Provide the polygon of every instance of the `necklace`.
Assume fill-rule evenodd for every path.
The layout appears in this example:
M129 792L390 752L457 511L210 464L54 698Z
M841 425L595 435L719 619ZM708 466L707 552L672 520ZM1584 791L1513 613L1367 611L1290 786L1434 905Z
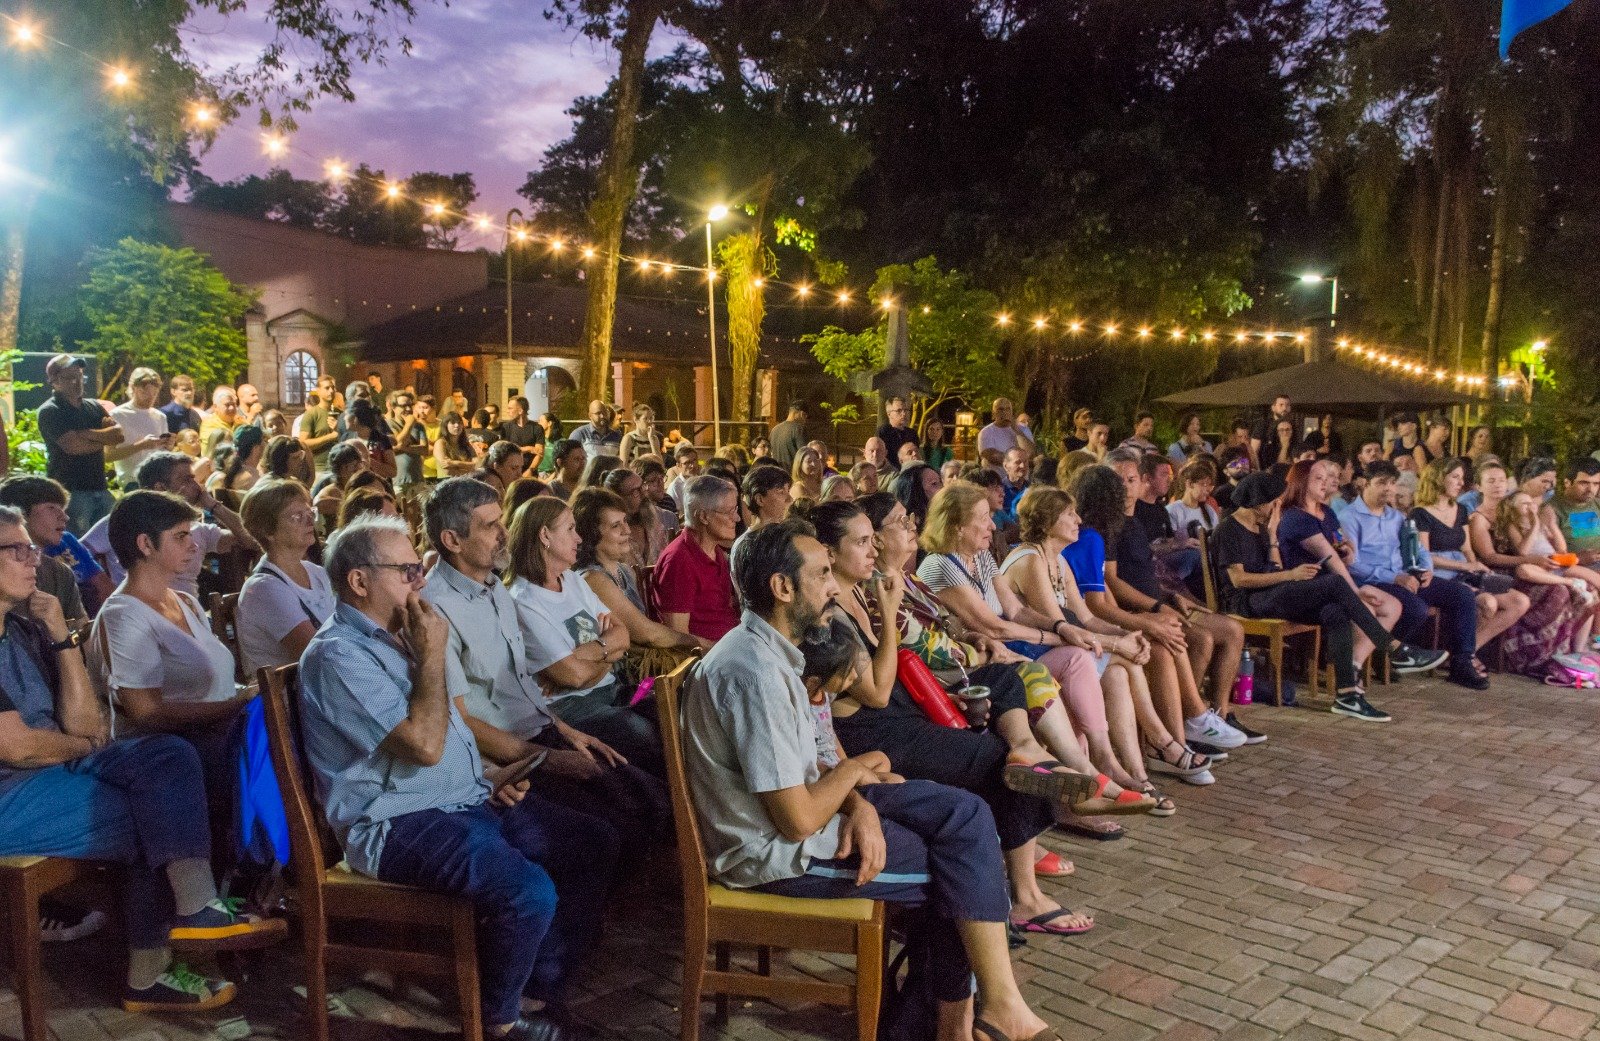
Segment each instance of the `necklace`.
M1064 565L1059 556L1053 561L1042 543L1025 543L1038 552L1046 569L1047 574L1058 605L1063 604L1065 600Z

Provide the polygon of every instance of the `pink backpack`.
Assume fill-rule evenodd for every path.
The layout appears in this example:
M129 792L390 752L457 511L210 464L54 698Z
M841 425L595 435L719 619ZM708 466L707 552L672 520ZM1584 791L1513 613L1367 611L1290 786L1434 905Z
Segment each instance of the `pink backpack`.
M1578 689L1591 689L1600 687L1600 659L1593 655L1568 653L1553 656L1548 664L1544 682L1548 685Z

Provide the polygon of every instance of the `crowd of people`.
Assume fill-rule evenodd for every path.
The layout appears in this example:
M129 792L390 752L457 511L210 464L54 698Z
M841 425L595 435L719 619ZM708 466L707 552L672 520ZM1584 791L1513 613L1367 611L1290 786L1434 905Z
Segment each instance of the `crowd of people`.
M1114 447L1109 424L1080 408L1058 454L1044 451L1010 401L997 400L970 462L958 461L937 417L913 429L911 402L890 398L883 423L848 470L808 432L802 403L765 437L712 452L657 428L649 406L633 407L629 429L599 400L567 436L520 397L474 409L459 391L443 402L369 378L338 390L327 378L291 424L247 386L217 388L202 415L189 377L170 378L136 368L122 406L84 397L82 362L60 355L47 367L53 395L39 412L49 472L0 480L0 851L123 862L130 957L123 1005L135 1011L204 1011L232 999L234 984L176 961L174 950L236 948L280 941L284 922L227 898L240 870L229 834L242 793L236 763L261 669L297 663L305 748L319 804L352 872L469 897L478 909L483 1018L494 1038L583 1037L563 1003L615 895L672 833L660 734L647 680L698 654L681 706L687 772L714 881L796 897L865 896L929 909L908 930L941 1041L1054 1036L1017 987L1008 947L1096 927L1040 884L1075 870L1038 841L1052 827L1099 841L1121 836L1120 817L1179 813L1170 784L1217 784L1231 755L1266 740L1234 698L1247 649L1239 615L1319 625L1335 677L1335 714L1383 722L1360 678L1374 653L1403 675L1448 667L1451 682L1485 690L1491 641L1510 669L1556 679L1585 667L1600 599L1600 462L1578 461L1560 490L1549 458L1508 466L1475 436L1476 458L1448 455L1449 426L1398 416L1393 437L1347 455L1330 418L1302 422L1284 399L1213 446L1191 416L1164 450L1142 411ZM228 557L240 559L233 642L217 637L200 595L227 585ZM46 934L68 940L94 931L101 912L46 905Z

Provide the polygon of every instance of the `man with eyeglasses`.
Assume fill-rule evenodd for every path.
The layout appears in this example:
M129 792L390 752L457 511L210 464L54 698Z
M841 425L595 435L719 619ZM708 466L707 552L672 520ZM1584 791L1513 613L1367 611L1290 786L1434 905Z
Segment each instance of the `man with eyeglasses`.
M367 514L339 530L328 543L324 565L340 601L302 656L299 688L306 752L328 822L340 841L351 870L380 880L468 897L476 909L481 1001L487 1037L557 1041L583 1036L557 1018L564 985L602 909L580 894L605 894L619 841L610 828L569 827L576 815L539 798L524 800L538 754L486 778L474 734L451 697L446 678L448 623L422 596L424 571L403 520ZM521 1014L524 991L542 1006L532 1015Z
M714 643L739 623L739 616L735 601L728 550L736 536L740 515L736 489L729 482L712 475L701 475L686 482L683 509L684 529L662 552L656 564L654 588L658 615L667 626Z
M880 473L886 469L897 470L900 464L900 454L904 445L917 445L917 434L910 426L911 410L906 398L896 396L889 399L885 404L885 420L877 427L876 435L886 446L886 466L879 466Z

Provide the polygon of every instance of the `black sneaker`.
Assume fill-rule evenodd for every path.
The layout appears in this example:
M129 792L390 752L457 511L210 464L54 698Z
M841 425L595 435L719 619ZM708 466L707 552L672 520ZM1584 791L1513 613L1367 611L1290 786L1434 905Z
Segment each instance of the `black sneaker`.
M1477 671L1469 666L1464 669L1452 668L1448 678L1451 683L1475 691L1489 690L1490 682L1487 676L1480 675Z
M1367 700L1362 692L1358 691L1337 696L1330 710L1334 714L1342 715L1368 722L1389 722L1393 718L1388 714L1375 708Z
M1205 756L1210 760L1212 765L1218 764L1228 759L1228 752L1222 748L1198 741L1188 741L1185 746L1192 751Z
M173 946L187 949L230 950L254 949L281 941L287 935L287 922L280 918L265 918L252 914L242 913L239 900L218 898L206 904L199 912L175 920L169 931L169 940Z
M141 989L125 988L122 1003L124 1010L131 1013L198 1012L217 1008L232 1001L236 993L235 985L225 980L205 977L191 971L183 963L174 963L149 987Z
M1440 650L1431 650L1402 644L1388 656L1394 672L1401 675L1428 672L1446 663L1449 659L1449 652Z
M63 943L75 941L96 933L103 927L107 919L105 913L97 909L85 911L77 909L48 897L41 897L39 904L41 941L47 943Z
M1225 716L1225 720L1231 727L1246 735L1246 745L1253 745L1266 742L1269 737L1265 734L1254 730L1244 725L1239 719L1236 713L1230 712Z

